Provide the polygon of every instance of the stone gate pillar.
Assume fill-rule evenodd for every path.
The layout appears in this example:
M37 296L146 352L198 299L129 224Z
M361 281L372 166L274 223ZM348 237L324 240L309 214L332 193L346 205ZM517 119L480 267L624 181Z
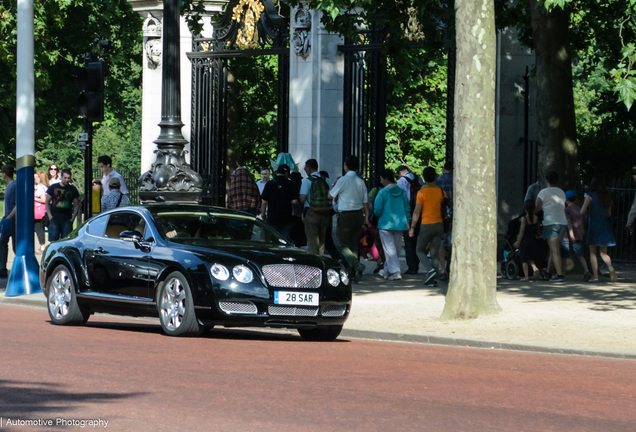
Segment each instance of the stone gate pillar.
M320 11L308 9L308 1L302 0L291 12L289 123L289 151L302 170L306 159L314 158L318 161L320 170L328 171L332 179L342 173L343 111L343 91L344 59L337 46L344 43L340 36L327 32L320 22Z

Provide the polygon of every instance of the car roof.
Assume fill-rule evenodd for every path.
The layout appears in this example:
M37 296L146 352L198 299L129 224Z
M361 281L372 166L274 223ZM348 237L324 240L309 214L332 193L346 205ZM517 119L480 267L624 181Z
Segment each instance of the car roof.
M254 217L248 213L242 211L220 207L200 205L196 204L150 204L146 205L136 206L141 208L145 208L154 215L158 213L169 212L180 212L184 211L193 212L206 212L215 215L238 215L250 218L250 217Z

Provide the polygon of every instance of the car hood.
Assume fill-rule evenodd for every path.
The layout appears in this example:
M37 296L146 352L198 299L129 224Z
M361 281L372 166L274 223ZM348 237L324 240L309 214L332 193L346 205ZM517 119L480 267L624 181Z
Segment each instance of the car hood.
M329 257L321 256L309 253L298 248L294 247L254 243L231 243L220 245L218 243L192 242L194 243L183 244L171 243L171 248L186 250L201 255L205 260L214 261L222 257L233 258L242 261L250 261L260 266L271 264L299 264L322 268L326 266L335 267L341 266L338 262Z

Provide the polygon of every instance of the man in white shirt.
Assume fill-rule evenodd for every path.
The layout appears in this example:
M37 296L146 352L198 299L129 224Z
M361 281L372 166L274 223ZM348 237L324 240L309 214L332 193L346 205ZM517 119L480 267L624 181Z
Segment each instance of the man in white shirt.
M560 253L560 246L567 229L567 219L565 213L565 203L566 199L564 191L557 187L558 181L558 174L553 171L546 173L547 188L540 191L537 197L535 209L535 214L543 210L544 214L543 225L543 237L548 243L550 250L550 255L547 269L543 269L544 277L549 278L551 267L555 266L557 274L550 280L560 282L564 280L564 272L563 265Z
M338 203L339 218L337 232L341 254L348 263L348 271L350 275L355 275L354 280L357 284L360 280L364 270L364 265L359 262L358 253L361 229L363 224L369 224L369 210L367 188L365 182L357 175L356 171L359 167L359 159L355 156L350 155L345 160L344 167L345 175L339 179L329 192L329 199L337 199Z
M270 179L271 173L270 169L266 167L261 168L261 173L262 179L256 182L259 190L259 192L262 196L265 186Z
M124 195L128 195L129 193L124 180L123 176L115 171L112 167L112 160L108 155L103 155L98 158L98 165L103 174L102 180L103 194L105 195L110 192L109 181L113 178L119 178L121 186L120 190Z

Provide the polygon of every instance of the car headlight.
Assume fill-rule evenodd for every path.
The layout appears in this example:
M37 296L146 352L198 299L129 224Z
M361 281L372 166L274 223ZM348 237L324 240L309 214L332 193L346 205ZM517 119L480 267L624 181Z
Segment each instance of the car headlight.
M212 265L210 270L213 277L219 280L224 281L228 279L230 275L229 270L224 266L220 264L214 264Z
M340 270L340 280L341 280L343 284L347 285L349 282L349 277L345 270Z
M333 269L328 269L327 272L327 277L329 284L333 286L334 287L338 286L340 279L339 275L337 271Z
M244 265L238 265L233 268L233 274L235 279L240 282L245 283L250 283L253 279L253 272L249 268Z

